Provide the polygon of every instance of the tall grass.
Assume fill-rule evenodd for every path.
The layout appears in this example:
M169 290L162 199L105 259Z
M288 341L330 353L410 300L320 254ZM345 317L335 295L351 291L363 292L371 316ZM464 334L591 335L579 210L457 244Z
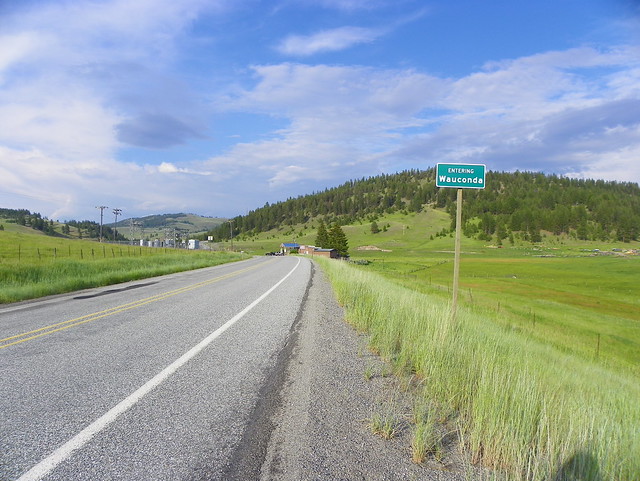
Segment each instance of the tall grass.
M635 375L608 369L596 363L568 353L502 325L494 318L459 308L458 322L450 324L448 301L400 286L373 273L358 270L344 263L323 261L322 266L327 273L350 322L357 328L370 332L370 346L393 363L398 371L409 371L420 377L424 385L416 402L432 406L440 418L457 426L460 440L475 462L506 473L509 479L528 480L580 479L585 480L640 480L640 383Z
M81 289L108 285L193 269L211 266L242 259L243 255L229 252L196 251L172 250L163 253L159 250L153 255L133 257L91 258L82 260L78 259L61 258L27 262L23 261L4 262L0 263L0 303L6 303L73 291Z

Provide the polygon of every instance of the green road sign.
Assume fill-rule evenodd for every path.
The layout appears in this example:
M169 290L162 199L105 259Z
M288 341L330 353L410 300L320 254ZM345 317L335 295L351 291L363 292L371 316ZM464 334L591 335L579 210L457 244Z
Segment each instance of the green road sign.
M481 189L485 188L485 174L486 166L483 164L444 164L438 163L436 171L436 187L466 188Z

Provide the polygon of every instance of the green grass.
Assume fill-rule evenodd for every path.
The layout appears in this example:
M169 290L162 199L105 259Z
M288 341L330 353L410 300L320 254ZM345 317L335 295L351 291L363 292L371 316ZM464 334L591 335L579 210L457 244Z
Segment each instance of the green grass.
M530 249L521 248L493 249L477 248L475 252L461 255L459 300L479 315L490 313L495 315L497 323L505 328L520 331L524 334L586 359L598 358L604 365L640 374L640 298L637 294L640 268L640 257L579 257L580 251L564 252L571 257L546 258L530 256ZM448 253L427 252L420 258L389 253L384 260L379 257L363 268L383 275L398 284L445 299L450 299L453 267L452 255ZM358 257L371 259L373 255L362 254Z
M87 241L80 241L56 238L19 231L9 232L0 230L0 303L7 303L94 287L102 286L236 261L247 257L237 253L204 251L189 251L178 249L146 248L134 246L119 246Z
M632 480L640 473L640 440L637 427L640 423L640 384L636 375L608 367L598 360L585 359L503 325L495 312L480 313L464 306L460 308L457 324L449 323L449 302L440 296L421 292L400 285L379 275L338 262L323 261L322 265L328 274L350 321L359 329L369 331L371 347L393 363L398 371L414 373L423 380L424 387L417 402L425 403L437 410L440 418L457 427L460 437L475 462L506 472L511 479L574 479L597 480L605 479ZM427 426L415 431L423 436L431 429Z
M387 440L391 439L395 436L400 423L396 413L397 409L392 399L381 404L368 421L368 425L372 433L381 437Z

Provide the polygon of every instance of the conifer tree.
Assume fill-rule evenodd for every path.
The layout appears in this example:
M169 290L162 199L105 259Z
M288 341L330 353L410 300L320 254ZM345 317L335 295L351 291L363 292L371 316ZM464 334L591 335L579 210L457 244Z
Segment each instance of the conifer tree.
M330 239L329 238L329 234L323 221L320 221L315 242L315 246L322 248L329 248Z
M346 235L338 223L334 223L329 232L329 247L337 250L339 256L344 257L348 256L348 241Z

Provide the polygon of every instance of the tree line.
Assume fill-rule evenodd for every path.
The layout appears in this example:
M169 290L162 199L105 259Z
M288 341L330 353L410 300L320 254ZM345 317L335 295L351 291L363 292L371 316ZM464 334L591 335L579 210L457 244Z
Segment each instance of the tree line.
M534 172L487 172L485 189L464 189L463 229L466 236L489 240L496 237L500 241L514 235L531 242L540 242L542 230L558 235L567 234L583 240L616 240L626 242L639 239L640 233L640 188L637 183L571 178ZM277 228L304 224L320 219L326 224L346 225L364 221L373 222L381 215L398 211L419 212L427 208L445 209L451 216L451 229L455 227L456 189L435 187L435 168L424 170L412 170L349 181L337 187L264 206L244 215L238 216L208 232L217 241L229 239L230 235L254 235Z
M56 223L52 220L46 218L39 213L33 213L25 209L14 209L0 208L0 218L7 219L8 222L13 222L19 225L32 228L41 231L47 235L54 236L61 235L56 229ZM61 225L61 233L67 236L71 236L71 228L75 229L78 238L99 238L100 234L100 225L96 222L87 220L81 221L70 220ZM102 230L104 239L113 240L115 231L109 226L103 225ZM126 238L119 232L117 232L117 240L126 240Z

